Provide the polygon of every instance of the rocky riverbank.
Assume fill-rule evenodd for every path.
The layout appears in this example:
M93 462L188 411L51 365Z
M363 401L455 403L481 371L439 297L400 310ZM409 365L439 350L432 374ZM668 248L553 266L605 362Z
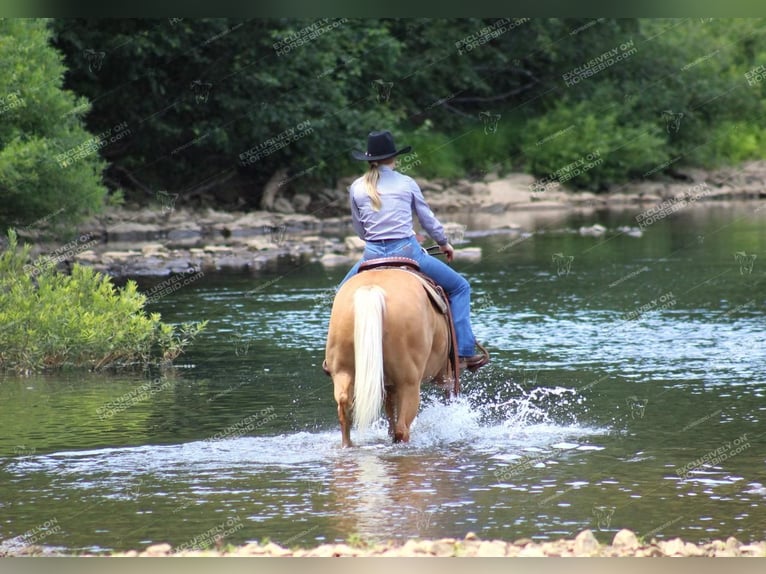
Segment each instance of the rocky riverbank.
M33 254L45 256L64 265L78 262L114 276L166 276L170 274L235 270L256 272L278 264L280 260L318 262L328 266L349 266L359 257L363 244L353 233L348 216L321 217L327 210L317 208L312 212L298 212L311 208L305 201L280 203L280 211L226 212L211 210L191 212L166 195L159 206L139 209L110 209L79 226L77 238L64 246L36 243ZM677 182L642 182L614 188L603 194L566 191L556 185L543 185L531 176L522 174L488 174L479 181L460 180L456 182L419 180L429 203L458 244L466 226L458 221L468 218L485 229L499 229L514 236L530 231L540 219L556 220L575 210L586 211L603 208L642 210L681 198L688 203L766 198L766 162L752 162L739 167L711 172L688 170ZM322 205L339 208L347 203L344 180L336 190L325 190ZM33 242L36 238L36 229L22 229L19 235ZM474 250L466 250L457 255L474 259L481 256Z
M368 544L361 540L353 543L325 544L313 548L299 549L289 549L274 543L253 543L238 547L203 550L174 548L168 544L155 544L141 551L136 550L112 554L112 556L133 557L205 556L302 557L766 557L766 542L744 543L733 537L702 544L686 542L679 538L658 541L654 539L648 542L640 539L630 530L623 529L616 533L610 544L600 544L591 530L584 530L573 539L539 542L526 538L510 542L499 540L482 540L472 533L468 533L463 539L447 538L428 540L410 540L403 544L389 543ZM39 548L30 547L14 555L52 555Z

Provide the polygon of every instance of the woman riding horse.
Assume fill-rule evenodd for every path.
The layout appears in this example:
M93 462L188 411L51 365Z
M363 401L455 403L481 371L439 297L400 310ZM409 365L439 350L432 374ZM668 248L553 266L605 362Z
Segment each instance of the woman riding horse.
M352 220L355 231L366 243L362 259L348 272L341 285L357 273L360 264L366 260L382 257L406 257L414 260L419 264L421 272L427 275L444 288L449 298L454 322L461 367L474 371L487 363L490 359L486 353L475 354L476 341L470 324L470 285L463 277L443 262L425 252L415 238L412 214L414 210L422 226L451 262L455 251L448 241L442 225L427 204L421 191L414 179L395 171L396 156L411 151L411 145L397 151L390 131L373 131L368 135L367 152L352 151L353 158L368 162L369 168L366 174L353 182L349 189Z
M358 264L347 275L336 294L331 313L323 368L332 377L344 447L351 446L350 430L352 417L357 428L365 429L378 419L381 408L385 408L389 424L389 433L396 442L408 442L410 435L410 426L418 412L421 381L430 380L439 385L457 384L458 368L453 372L449 355L451 335L445 315L429 300L420 277L402 268L383 268L357 274ZM428 207L418 186L411 178L394 172L395 156L409 151L410 147L397 151L390 132L372 132L368 139L368 151L364 154L356 153L355 157L369 161L370 170L350 186L354 227L367 244L362 260L392 256L407 257L419 263L421 270L443 286L451 300L461 366L474 370L486 364L489 354L473 355L475 340L469 321L470 287L464 279L445 264L426 254L416 241L412 227L412 209L416 212L423 226L451 261L454 253L441 225Z

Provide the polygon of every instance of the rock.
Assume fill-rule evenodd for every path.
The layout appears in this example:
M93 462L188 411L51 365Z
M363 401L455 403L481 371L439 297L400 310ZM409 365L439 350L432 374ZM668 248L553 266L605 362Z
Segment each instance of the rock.
M473 191L473 183L469 180L465 179L461 179L456 182L451 188L463 195L471 195Z
M586 236L599 237L604 235L606 231L605 227L599 224L594 224L593 226L587 227L584 226L579 228L579 234L582 236Z
M146 243L141 248L141 252L143 256L147 256L162 253L167 252L167 248L163 244L157 243Z
M342 255L330 253L325 253L320 259L320 263L325 266L329 267L342 266L352 266L356 260L350 257Z
M441 191L445 188L442 184L432 181L423 179L419 179L418 181L420 189L425 192L432 191L437 191L437 192Z
M264 554L263 548L260 544L256 542L252 542L245 545L239 548L238 554L244 556L256 555L260 555Z
M359 554L359 550L352 547L347 544L343 543L333 545L333 556L350 556L354 555Z
M101 254L101 258L104 260L118 261L122 262L132 257L139 255L139 253L134 251L106 251Z
M685 545L684 541L679 538L675 538L668 541L659 542L659 546L665 555L669 556L680 555L684 555Z
M740 554L743 555L755 556L762 557L766 557L766 542L759 542L747 545L743 545L739 547Z
M146 550L144 554L147 556L166 556L170 554L172 549L171 545L166 543L162 543L149 546Z
M480 247L473 247L471 248L455 249L454 254L454 259L457 261L469 261L476 262L481 260L482 256L482 251Z
M561 556L564 551L564 548L557 544L552 542L546 542L538 546L538 547L542 553L546 556ZM538 545L530 545L530 549Z
M161 231L158 225L133 222L119 222L106 228L107 237L108 241L138 241L155 239L161 235Z
M635 534L631 530L625 529L621 529L614 537L612 544L612 547L630 550L634 550L640 546L639 542Z
M704 550L699 547L695 544L688 542L684 545L683 555L688 556L693 556L691 557L703 556L706 554Z
M662 551L659 547L660 546L652 546L646 550L646 555L649 557L661 557L664 555Z
M417 540L409 539L401 548L401 552L405 555L412 555L417 553L420 549L420 544Z
M733 537L729 537L726 541L726 549L730 551L737 552L738 552L741 545L741 544L737 539Z
M265 553L270 556L285 556L291 554L289 550L282 547L272 542L270 542L264 546Z
M517 556L522 557L542 557L548 555L542 547L534 544L527 545L518 552Z
M304 193L300 193L295 195L292 199L292 205L295 211L300 213L304 213L308 211L308 208L312 201L311 196Z
M328 545L324 544L326 545L322 545L311 551L310 550L309 556L314 557L334 557L334 549L332 545Z
M580 192L576 192L569 195L569 199L572 203L577 204L591 204L595 202L599 202L603 199L591 192L585 191Z
M245 242L249 250L255 251L266 250L274 248L276 245L266 238L259 237L257 238L250 239Z
M586 529L578 534L575 538L574 545L574 554L580 556L589 556L595 553L599 549L600 545L593 533L590 529Z
M79 262L83 262L94 263L100 261L100 256L96 254L96 252L92 250L86 250L75 255L74 259Z
M282 197L278 197L274 202L273 207L273 211L280 213L295 213L295 210L293 206L286 198Z
M479 538L473 531L469 532L465 535L464 540L470 541L471 540L479 540Z
M506 554L506 543L498 540L494 540L492 541L482 541L477 550L477 557L504 557Z
M360 252L364 250L366 244L364 240L357 236L348 236L343 240L347 250L353 252Z
M726 550L720 550L715 552L715 557L735 557L739 556L739 553L734 551Z
M489 191L488 203L496 203L505 204L506 206L518 203L526 203L530 202L533 194L534 177L524 174L512 174L502 179L490 182L487 186Z
M455 542L444 539L434 542L431 548L431 553L437 556L442 557L449 557L455 555Z
M521 538L513 542L514 545L519 546L523 546L534 543L533 542L533 540L529 538Z
M203 247L203 251L207 253L214 253L212 254L221 253L228 253L232 251L232 248L228 246L211 245L207 245Z

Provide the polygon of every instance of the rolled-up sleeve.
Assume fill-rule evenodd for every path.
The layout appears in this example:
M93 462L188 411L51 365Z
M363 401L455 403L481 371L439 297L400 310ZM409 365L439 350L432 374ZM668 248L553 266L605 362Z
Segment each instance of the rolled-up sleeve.
M438 245L446 245L448 241L442 225L436 217L428 205L419 186L414 179L408 177L412 194L412 206L422 227Z

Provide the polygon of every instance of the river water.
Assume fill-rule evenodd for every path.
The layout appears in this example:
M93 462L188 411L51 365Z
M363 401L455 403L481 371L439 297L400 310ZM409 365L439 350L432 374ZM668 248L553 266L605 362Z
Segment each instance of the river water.
M326 270L316 263L288 261L264 275L206 275L152 305L168 322L209 319L208 330L171 370L127 374L58 373L50 376L0 377L0 553L32 542L66 552L127 550L161 542L184 547L208 547L219 535L232 545L269 538L289 548L360 537L371 541L476 534L483 538L555 540L589 528L605 543L623 526L649 539L679 537L698 542L732 535L744 541L766 539L766 461L763 419L766 415L765 279L766 275L766 210L760 203L691 206L648 227L640 238L618 228L635 225L636 211L599 211L538 219L532 235L485 228L513 220L513 214L488 221L466 219L466 246L482 248L482 260L454 263L473 285L474 331L492 352L492 364L463 378L463 397L449 404L428 387L408 445L390 445L382 424L365 435L354 434L358 447L342 450L331 382L320 370L333 289L346 269ZM579 234L578 228L598 223L609 229L601 238Z

